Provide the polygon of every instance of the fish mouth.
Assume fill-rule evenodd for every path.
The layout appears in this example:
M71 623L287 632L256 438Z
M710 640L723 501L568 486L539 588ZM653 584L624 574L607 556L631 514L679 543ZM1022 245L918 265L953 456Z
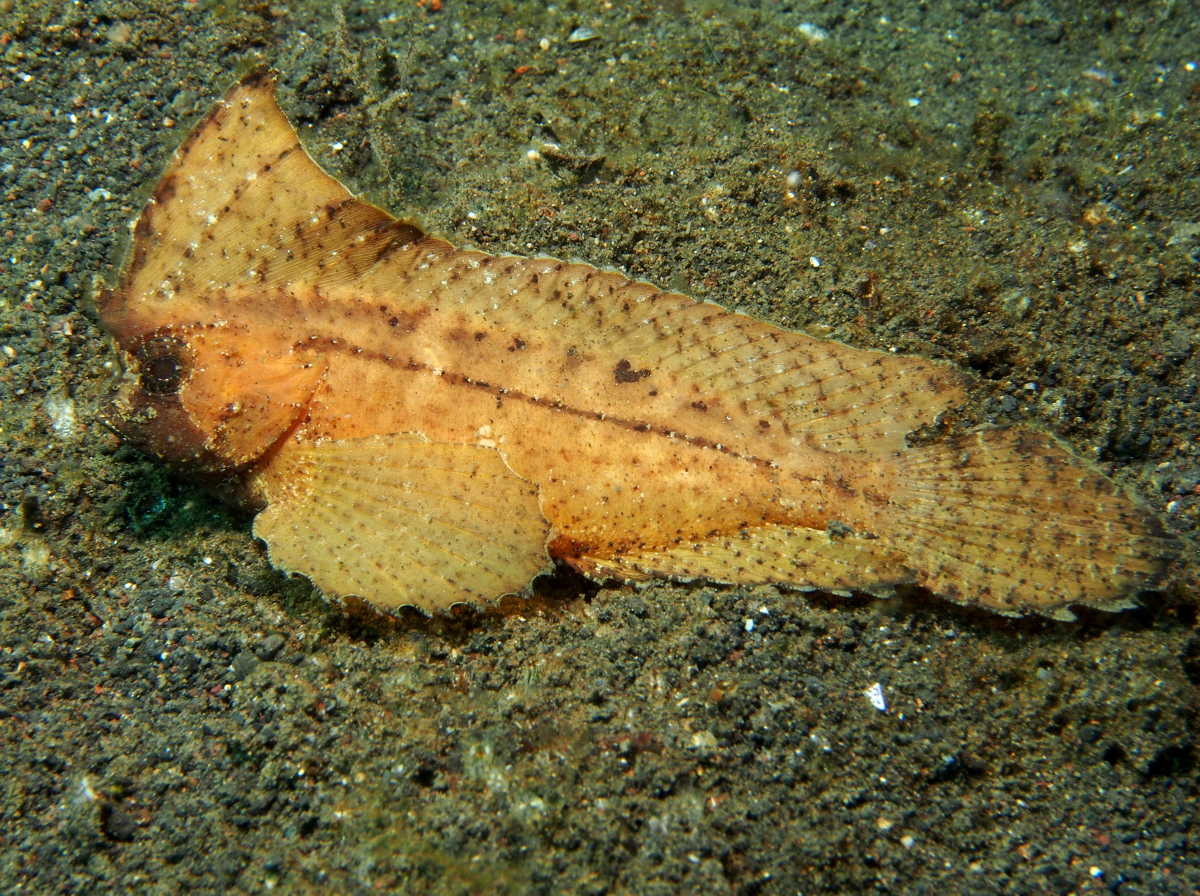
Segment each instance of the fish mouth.
M115 407L115 398L109 397L103 400L96 413L96 420L104 427L117 436L122 436L123 434L121 429L115 421L116 412Z
M98 421L127 444L174 466L204 472L214 464L206 449L207 437L191 420L178 395L160 395L149 392L139 385L136 377L125 374L100 404L96 414Z

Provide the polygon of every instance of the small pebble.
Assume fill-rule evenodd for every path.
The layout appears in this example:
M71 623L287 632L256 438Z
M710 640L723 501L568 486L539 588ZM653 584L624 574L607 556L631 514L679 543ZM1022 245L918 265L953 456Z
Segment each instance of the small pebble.
M278 654L285 644L285 639L278 634L271 634L266 637L256 646L255 653L260 660L267 661L273 660Z
M1099 726L1089 724L1081 727L1078 732L1080 741L1087 743L1093 743L1099 739L1102 735L1103 731Z
M154 597L150 602L149 609L152 616L156 618L163 618L169 615L174 605L174 599L171 595L162 594Z
M233 660L231 664L231 668L234 681L241 681L254 672L259 663L258 658L252 653L244 651L238 654Z
M117 807L112 807L105 813L102 824L104 833L108 839L120 842L128 842L133 840L136 830L136 822L129 814Z

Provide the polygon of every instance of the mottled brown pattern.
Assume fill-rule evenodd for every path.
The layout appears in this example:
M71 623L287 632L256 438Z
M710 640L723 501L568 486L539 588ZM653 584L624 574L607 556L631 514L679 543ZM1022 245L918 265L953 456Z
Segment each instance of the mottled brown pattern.
M238 83L183 144L144 211L119 285L98 298L105 323L127 355L131 375L107 415L129 440L259 512L254 525L277 567L306 574L330 596L359 595L384 608L408 605L434 610L518 592L555 558L593 576L636 580L659 576L841 590L916 584L948 598L1005 612L1068 616L1070 603L1118 609L1159 576L1169 546L1152 521L1114 487L1043 434L1018 429L982 431L952 442L908 449L904 437L963 399L963 377L952 366L818 340L582 264L461 251L355 197L310 159L275 101L273 79L259 71Z

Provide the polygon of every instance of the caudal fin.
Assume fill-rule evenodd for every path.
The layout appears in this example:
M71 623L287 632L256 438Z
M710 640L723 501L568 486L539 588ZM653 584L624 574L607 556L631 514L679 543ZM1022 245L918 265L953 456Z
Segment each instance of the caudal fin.
M1131 607L1134 593L1156 586L1174 546L1151 516L1136 506L1111 480L1089 469L1047 435L1023 428L985 430L948 443L935 443L907 451L900 459L902 471L890 507L895 527L879 534L891 545L904 551L920 585L957 602L980 605L1005 614L1033 613L1063 619L1071 619L1070 603L1109 610Z

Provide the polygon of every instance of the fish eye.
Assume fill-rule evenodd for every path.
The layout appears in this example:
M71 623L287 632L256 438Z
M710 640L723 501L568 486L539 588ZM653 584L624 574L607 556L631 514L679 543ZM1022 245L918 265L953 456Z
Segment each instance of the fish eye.
M182 384L188 369L186 350L185 346L177 340L169 337L157 337L149 340L142 345L137 353L138 366L140 373L141 384L146 391L155 394L170 394L178 391Z
M149 391L160 392L169 392L177 390L182 374L182 366L177 358L169 355L163 355L154 358L147 364L143 372L143 380L147 386Z

